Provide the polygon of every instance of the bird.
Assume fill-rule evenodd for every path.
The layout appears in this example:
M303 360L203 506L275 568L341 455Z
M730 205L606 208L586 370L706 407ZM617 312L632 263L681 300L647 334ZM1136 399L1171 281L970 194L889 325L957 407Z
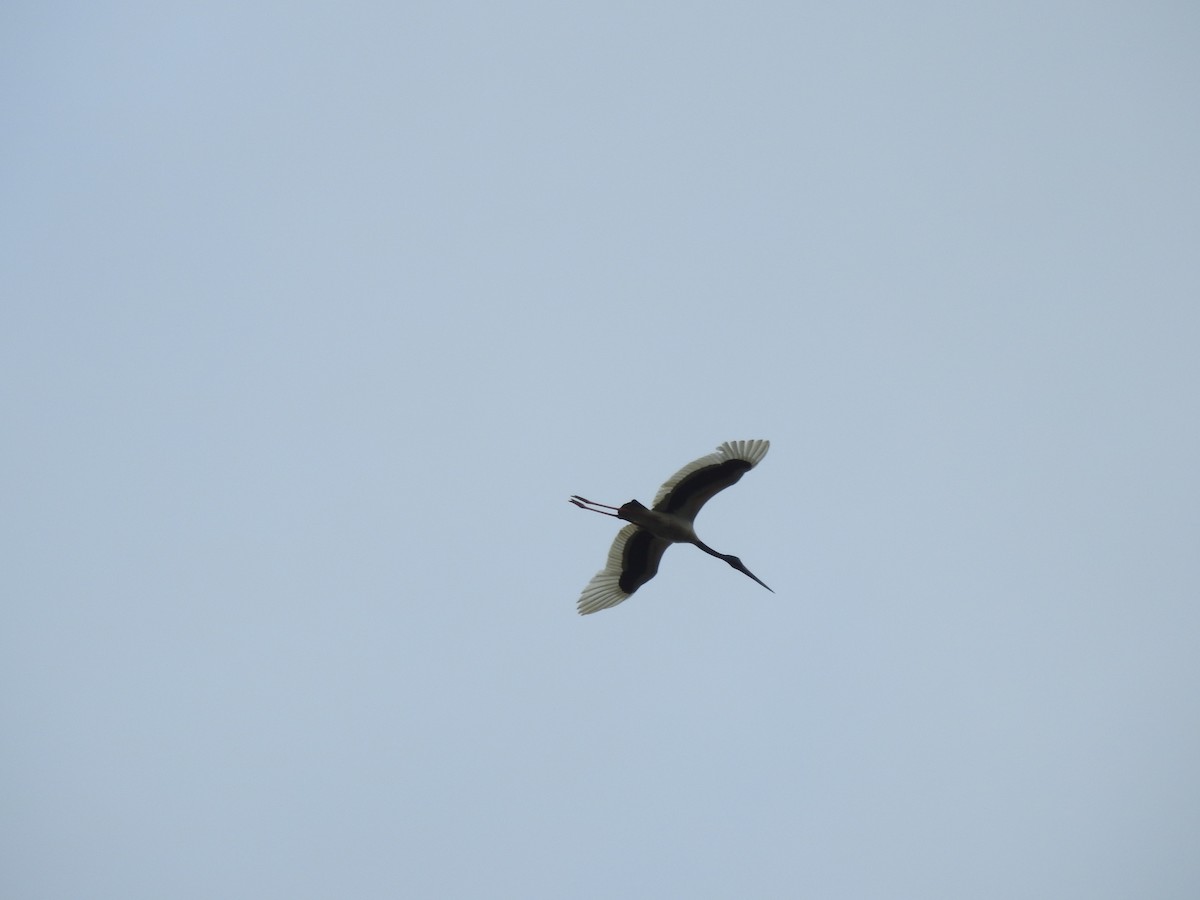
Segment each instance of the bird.
M650 509L635 499L618 507L594 502L577 495L570 497L569 502L580 508L632 522L619 531L610 549L606 566L594 576L581 593L576 608L581 616L612 607L626 600L657 573L663 553L672 543L689 543L730 565L773 593L772 589L750 571L738 557L720 553L703 543L696 534L693 523L704 504L718 493L737 482L763 459L769 448L768 440L741 440L722 443L717 450L686 465L669 478L660 488Z

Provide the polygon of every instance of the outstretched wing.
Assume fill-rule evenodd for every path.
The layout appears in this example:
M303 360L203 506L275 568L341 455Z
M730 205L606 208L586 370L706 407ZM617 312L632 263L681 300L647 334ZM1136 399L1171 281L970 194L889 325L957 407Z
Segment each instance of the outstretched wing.
M577 605L579 614L585 615L620 604L656 574L663 554L670 543L635 525L628 525L619 531L610 549L606 567L596 574L582 592Z
M735 483L748 471L759 463L769 450L769 440L742 440L722 443L715 452L689 463L673 475L659 490L654 501L653 510L676 514L692 520L706 502L716 494Z

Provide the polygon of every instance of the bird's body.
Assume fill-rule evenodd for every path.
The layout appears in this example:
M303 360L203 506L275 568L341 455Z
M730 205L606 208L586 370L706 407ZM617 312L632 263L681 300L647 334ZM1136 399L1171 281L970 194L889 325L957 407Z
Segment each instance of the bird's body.
M703 505L717 493L735 483L766 455L770 444L765 440L725 442L713 453L692 462L675 473L660 489L651 509L633 499L619 507L600 504L575 495L569 501L579 507L632 522L618 533L610 550L607 565L586 586L578 602L578 613L587 614L616 605L626 599L656 574L663 554L672 543L690 543L747 575L765 588L772 590L746 568L737 557L719 553L706 545L697 537L693 522Z
M648 508L636 500L632 500L618 508L618 517L635 524L655 537L670 543L695 543L698 539L692 521L676 513L670 513Z

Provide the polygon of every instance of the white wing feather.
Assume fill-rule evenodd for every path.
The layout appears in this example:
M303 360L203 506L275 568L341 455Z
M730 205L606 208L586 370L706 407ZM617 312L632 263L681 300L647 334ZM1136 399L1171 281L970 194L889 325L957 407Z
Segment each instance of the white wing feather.
M610 549L606 566L594 576L582 592L577 604L577 610L580 615L585 615L617 605L627 599L630 595L619 588L619 579L622 571L623 557L626 543L639 528L635 525L628 525L620 530L616 536Z

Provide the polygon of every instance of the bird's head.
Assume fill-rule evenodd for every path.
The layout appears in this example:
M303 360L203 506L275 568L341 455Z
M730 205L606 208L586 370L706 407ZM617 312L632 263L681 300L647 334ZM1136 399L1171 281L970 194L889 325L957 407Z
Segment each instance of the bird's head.
M750 571L742 562L738 557L731 555L721 555L721 558L734 568L748 576L753 580L774 594L772 589Z

